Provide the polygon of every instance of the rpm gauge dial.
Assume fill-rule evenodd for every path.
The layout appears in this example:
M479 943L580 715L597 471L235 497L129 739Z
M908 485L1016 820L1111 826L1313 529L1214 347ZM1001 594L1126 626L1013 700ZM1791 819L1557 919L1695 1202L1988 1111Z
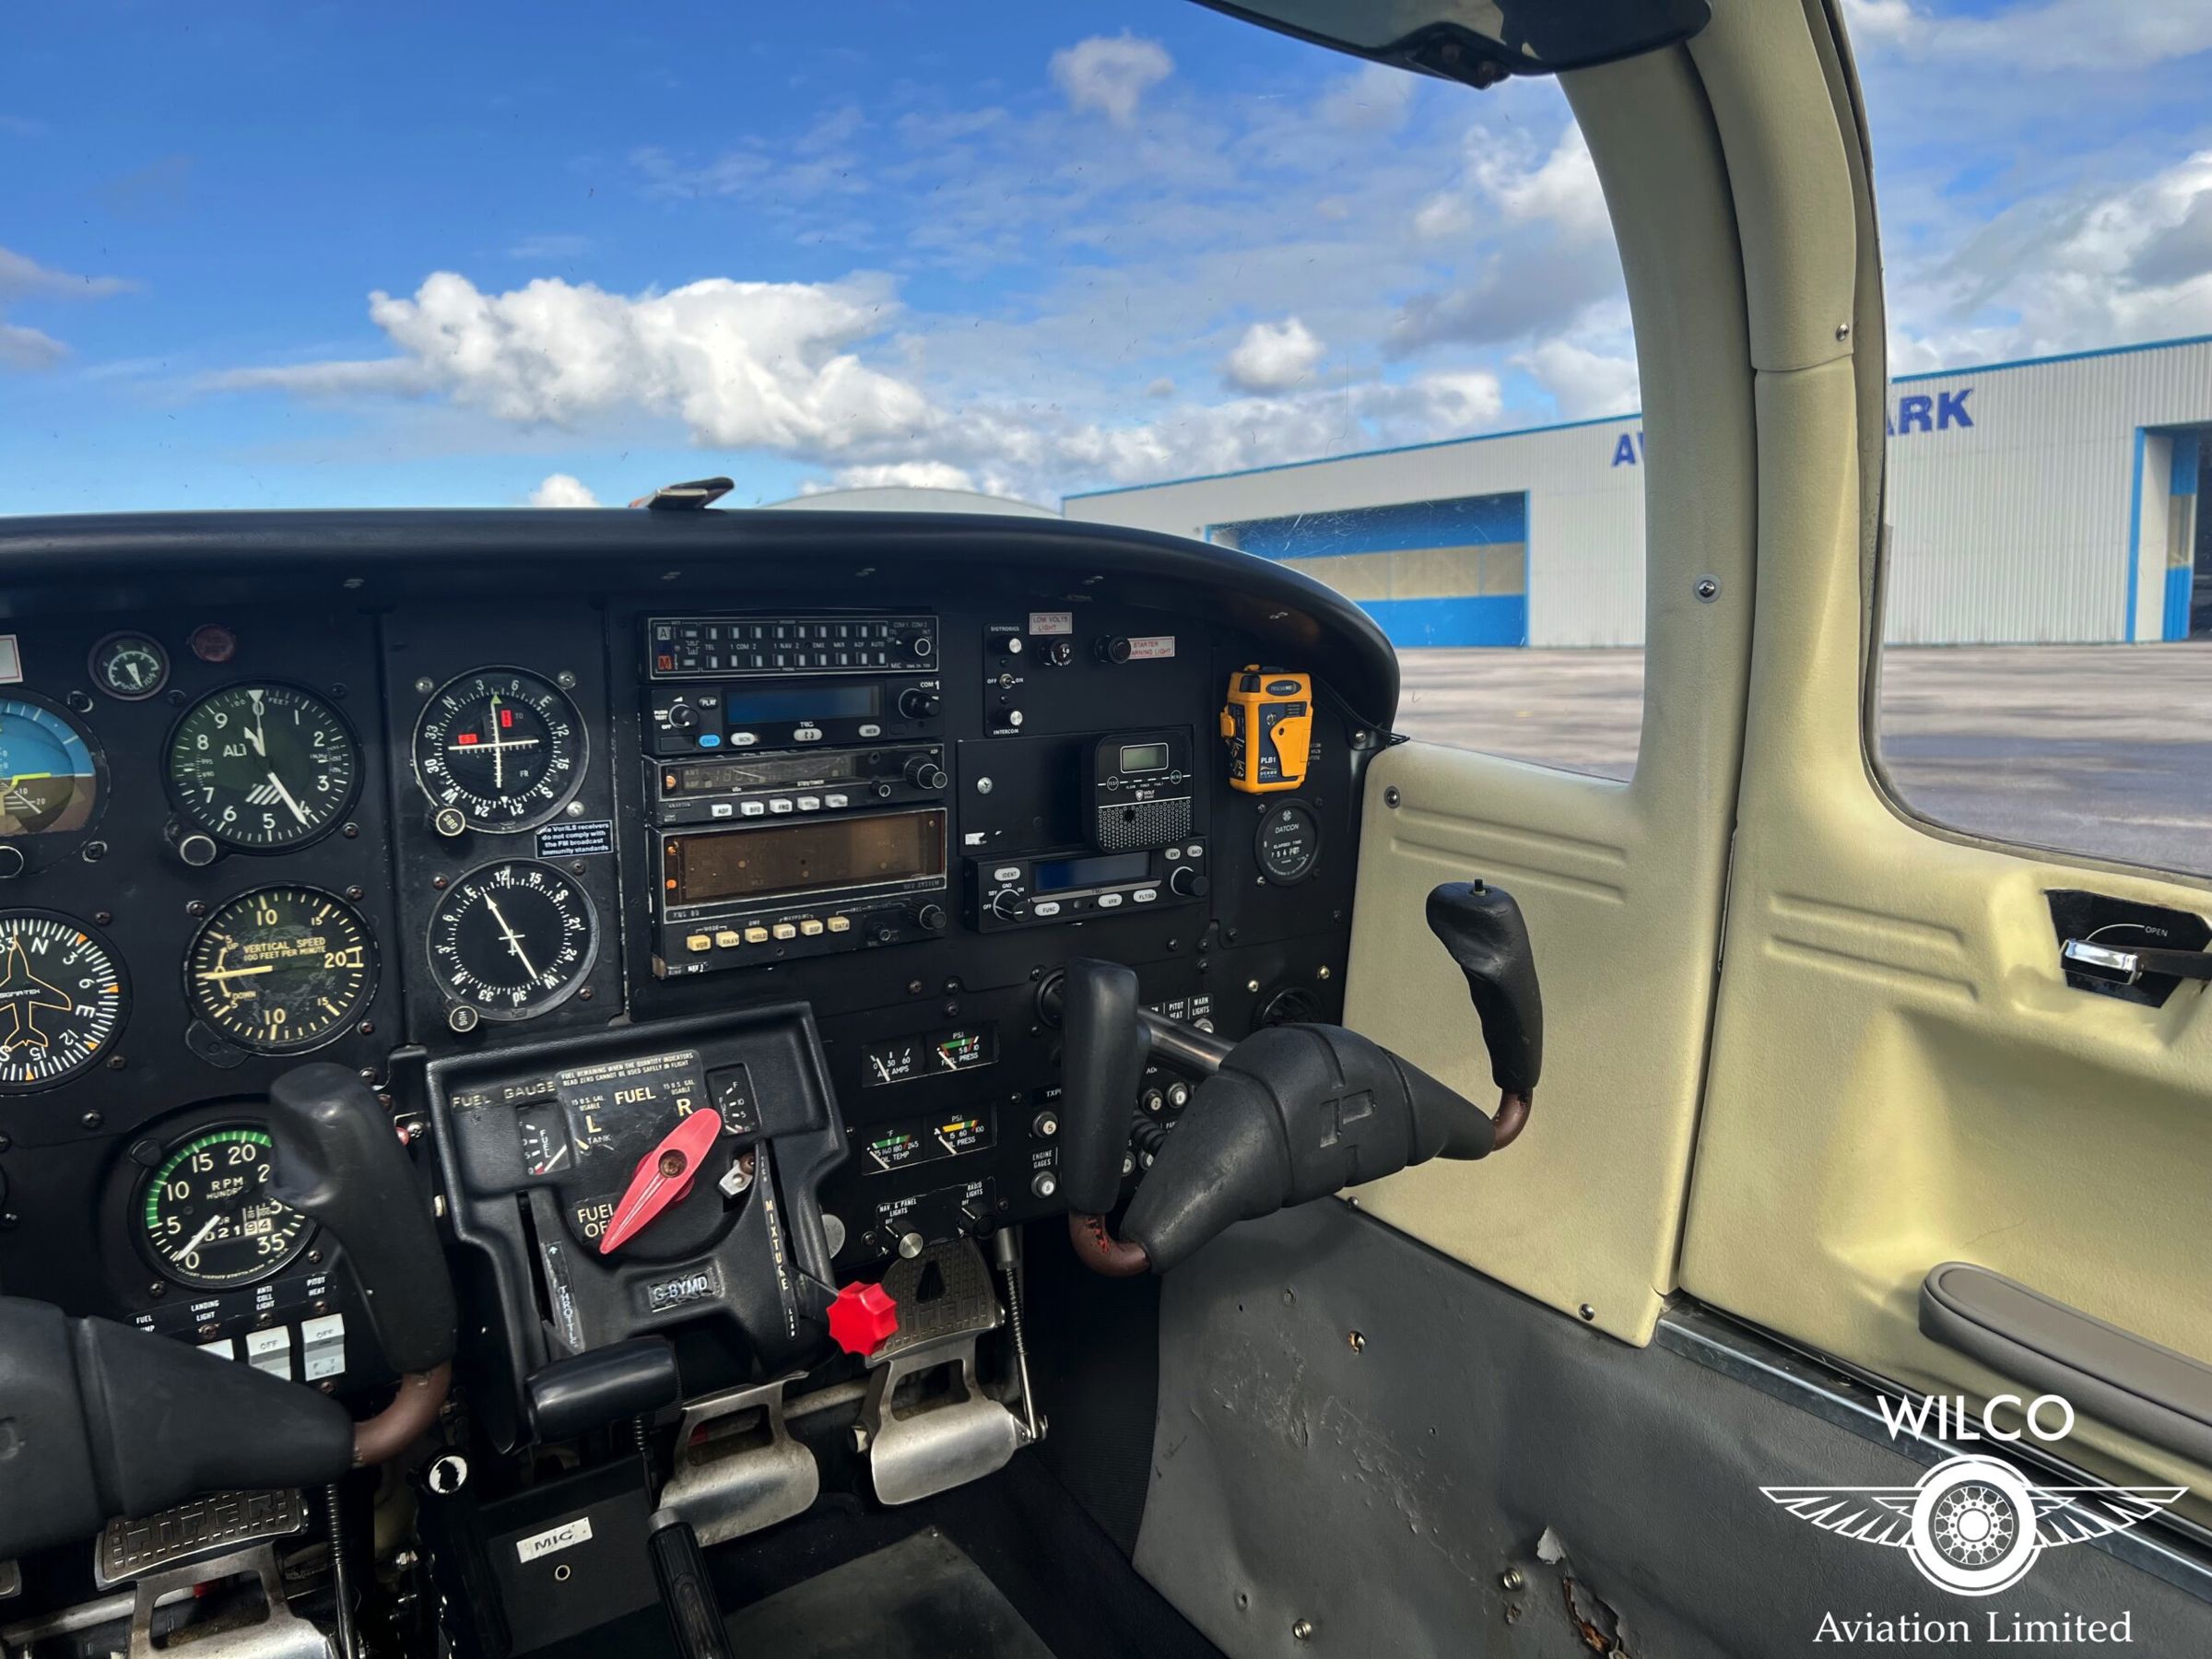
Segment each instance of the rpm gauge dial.
M180 719L169 741L168 783L182 819L223 845L253 853L284 851L308 843L332 830L352 802L359 772L358 747L347 722L327 701L289 684L248 683L226 687L199 699Z
M440 898L429 919L427 945L432 973L455 1008L487 1019L519 1020L536 1016L568 999L588 975L595 952L596 914L582 886L551 865L533 860L512 860L484 865L456 879ZM460 1030L474 1020L465 1017L455 1023Z
M277 886L243 894L224 904L205 924L188 949L185 974L188 1001L198 1018L234 1044L260 1053L289 1053L314 1048L336 1038L367 1006L375 984L376 959L368 926L357 910L333 894L303 886Z
M418 723L412 747L418 783L440 811L457 811L467 828L508 833L534 827L551 818L573 796L583 776L585 749L584 729L572 701L555 685L531 672L508 668L487 668L456 677L431 697Z
M124 1025L129 1004L128 985L117 958L98 934L73 919L54 912L19 910L0 912L0 1093L28 1093L54 1087L88 1069L108 1052Z
M251 1283L275 1274L298 1256L312 1234L307 1217L271 1194L275 1147L267 1131L255 1127L233 1125L203 1130L166 1153L145 1183L137 1211L143 1244L159 1271L177 1283L198 1288L221 1288Z

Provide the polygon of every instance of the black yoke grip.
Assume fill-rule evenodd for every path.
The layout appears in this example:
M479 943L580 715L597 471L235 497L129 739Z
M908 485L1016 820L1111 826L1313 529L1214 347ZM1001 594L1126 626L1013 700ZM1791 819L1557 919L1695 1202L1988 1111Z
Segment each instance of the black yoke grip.
M356 1073L333 1063L312 1063L285 1073L272 1085L268 1098L269 1125L276 1157L270 1184L276 1197L331 1230L350 1259L376 1338L388 1363L404 1374L428 1371L453 1358L458 1329L454 1294L427 1198L386 1110Z
M1139 1018L1138 975L1124 965L1082 958L1066 963L1062 1003L1063 1056L1060 1149L1060 1194L1071 1211L1101 1215L1114 1208L1119 1198L1130 1125L1150 1043Z
M1490 1058L1494 1081L1503 1093L1532 1097L1538 1082L1543 1054L1543 1014L1539 982L1527 928L1516 901L1504 890L1475 881L1441 884L1430 894L1426 907L1428 924L1464 972Z

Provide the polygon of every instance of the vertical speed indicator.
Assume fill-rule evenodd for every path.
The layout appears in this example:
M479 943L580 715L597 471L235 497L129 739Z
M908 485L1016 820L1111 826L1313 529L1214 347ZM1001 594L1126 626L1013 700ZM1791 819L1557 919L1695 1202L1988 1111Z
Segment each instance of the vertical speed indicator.
M497 833L527 830L550 818L574 795L584 772L585 734L574 704L559 687L531 672L510 668L486 668L458 677L432 694L418 723L411 748L418 782L436 808L460 813L467 828Z

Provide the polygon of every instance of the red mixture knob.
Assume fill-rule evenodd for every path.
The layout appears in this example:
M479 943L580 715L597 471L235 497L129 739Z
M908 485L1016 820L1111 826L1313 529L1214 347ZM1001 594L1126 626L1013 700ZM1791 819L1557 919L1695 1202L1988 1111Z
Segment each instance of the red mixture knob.
M865 1356L872 1354L898 1330L897 1302L880 1284L854 1282L841 1288L829 1310L828 1322L831 1337L843 1351Z

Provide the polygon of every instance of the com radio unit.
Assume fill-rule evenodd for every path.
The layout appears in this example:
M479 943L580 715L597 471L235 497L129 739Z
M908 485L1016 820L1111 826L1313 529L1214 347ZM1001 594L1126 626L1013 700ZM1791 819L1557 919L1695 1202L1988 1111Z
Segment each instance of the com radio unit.
M1199 900L1211 888L1205 841L1193 840L1164 848L1102 853L1080 853L1050 855L969 857L964 871L964 897L969 926L982 933L1131 914Z

